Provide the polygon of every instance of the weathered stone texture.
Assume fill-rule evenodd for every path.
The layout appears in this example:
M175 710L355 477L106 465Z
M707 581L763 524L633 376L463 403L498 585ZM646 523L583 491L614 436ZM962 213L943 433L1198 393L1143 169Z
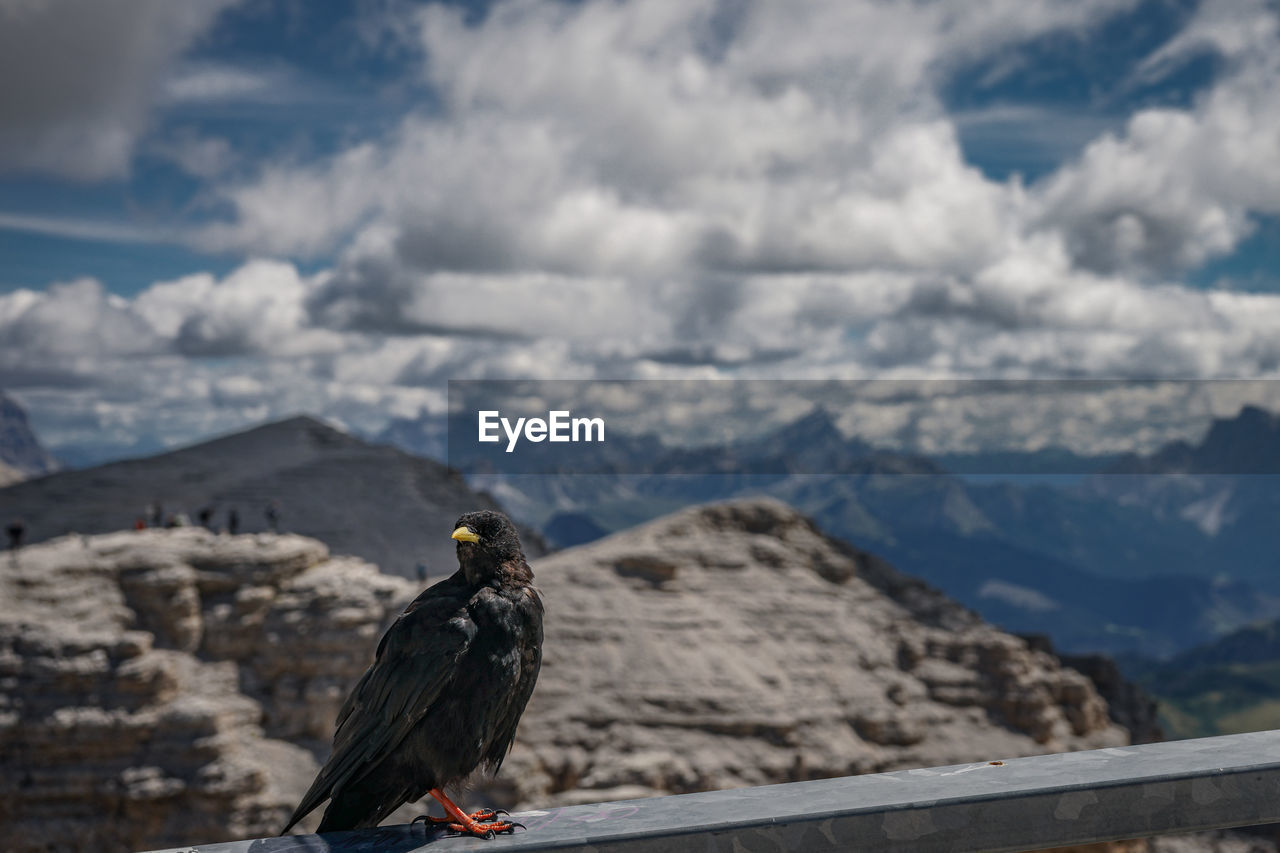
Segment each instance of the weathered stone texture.
M467 802L541 806L760 784L1122 744L1128 740L1087 678L872 557L822 535L809 521L777 501L757 500L692 509L533 564L547 606L545 668L501 777L480 783ZM414 594L413 586L352 558L330 558L323 544L296 536L217 536L195 528L65 538L24 550L17 566L0 569L0 821L17 850L113 850L153 848L275 833L306 787L327 750L336 711L371 656L381 630ZM410 805L391 818L404 821L417 812Z
M534 563L535 579L547 605L544 670L506 767L490 793L504 804L547 805L761 784L1123 744L1128 734L1109 720L1105 703L1084 676L983 621L930 587L899 574L881 561L822 535L807 519L775 500L752 500L692 509Z
M411 585L352 558L331 559L322 543L294 536L219 536L197 529L117 533L93 538L67 537L23 550L15 564L0 566L0 818L7 850L131 850L276 833L317 769L310 746L323 749L345 692L367 665L379 632L413 594Z

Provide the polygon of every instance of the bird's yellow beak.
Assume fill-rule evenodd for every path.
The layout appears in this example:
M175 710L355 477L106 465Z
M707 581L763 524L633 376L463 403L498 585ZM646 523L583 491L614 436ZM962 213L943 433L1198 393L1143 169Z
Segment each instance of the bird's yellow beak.
M451 538L455 540L474 543L479 541L480 537L466 526L458 527L451 535Z

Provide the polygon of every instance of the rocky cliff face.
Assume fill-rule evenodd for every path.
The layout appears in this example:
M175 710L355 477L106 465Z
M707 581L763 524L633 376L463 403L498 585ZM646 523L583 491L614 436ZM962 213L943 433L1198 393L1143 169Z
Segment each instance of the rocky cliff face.
M547 606L545 666L513 751L498 779L483 783L467 802L539 806L769 783L1128 743L1088 679L878 560L823 535L806 519L779 502L758 500L697 508L533 563ZM15 567L0 556L0 821L19 850L108 850L143 849L274 834L308 785L327 750L336 709L367 663L382 628L414 593L413 586L352 558L330 558L323 544L296 536L217 536L195 528L64 538L23 550ZM399 822L416 813L412 806L392 817Z
M996 629L926 585L905 577L878 559L823 535L807 519L775 500L754 500L696 508L536 562L533 567L547 607L544 669L507 765L490 792L500 801L530 805L560 804L751 785L1126 744L1128 733L1108 719L1107 706L1084 675Z
M1093 654L1076 655L1060 654L1058 659L1065 665L1086 675L1108 704L1110 717L1129 731L1132 744L1157 742L1165 740L1166 736L1159 719L1158 702L1140 686L1126 678L1113 659L1105 655ZM1042 635L1024 636L1030 647L1053 653L1051 641Z
M0 555L0 820L8 850L134 850L276 833L318 767L309 746L324 749L344 694L367 665L380 632L414 592L409 582L379 574L373 566L351 558L331 559L322 543L294 536L218 536L196 528L64 538L22 550L15 563Z
M12 398L0 391L0 487L9 485L27 477L39 475L56 470L57 464L53 457L43 448L30 426L25 410Z

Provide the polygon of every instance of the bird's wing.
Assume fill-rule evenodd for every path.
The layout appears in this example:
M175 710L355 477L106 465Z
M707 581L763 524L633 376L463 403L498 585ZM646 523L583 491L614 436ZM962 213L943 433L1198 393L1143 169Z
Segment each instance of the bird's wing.
M375 663L368 668L355 687L348 695L340 709L335 722L335 754L344 723L365 695L365 686L383 659L384 651L394 634L399 636L401 623L419 619L442 624L463 607L464 586L459 578L460 572L424 590L409 604L380 640L375 653ZM427 608L427 613L417 616L410 616L423 607ZM474 633L474 626L467 630Z
M498 721L496 733L484 760L490 773L497 773L513 743L520 718L533 692L541 666L541 648L543 637L543 606L536 589L528 588L519 606L528 614L527 632L523 640L523 656L520 668L520 676L502 718Z
M332 754L295 811L283 833L337 790L362 777L397 745L430 708L456 673L458 661L471 643L477 628L465 611L465 600L443 596L425 600L420 599L393 624L381 640L375 660L350 694L339 713Z

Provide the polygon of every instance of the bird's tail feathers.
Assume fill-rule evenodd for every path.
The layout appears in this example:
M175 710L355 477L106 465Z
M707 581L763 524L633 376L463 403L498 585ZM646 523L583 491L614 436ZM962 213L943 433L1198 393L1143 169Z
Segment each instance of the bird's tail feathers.
M319 773L293 813L287 824L282 830L280 834L282 836L288 833L291 828L322 803L331 794L332 782L326 772L327 766Z

